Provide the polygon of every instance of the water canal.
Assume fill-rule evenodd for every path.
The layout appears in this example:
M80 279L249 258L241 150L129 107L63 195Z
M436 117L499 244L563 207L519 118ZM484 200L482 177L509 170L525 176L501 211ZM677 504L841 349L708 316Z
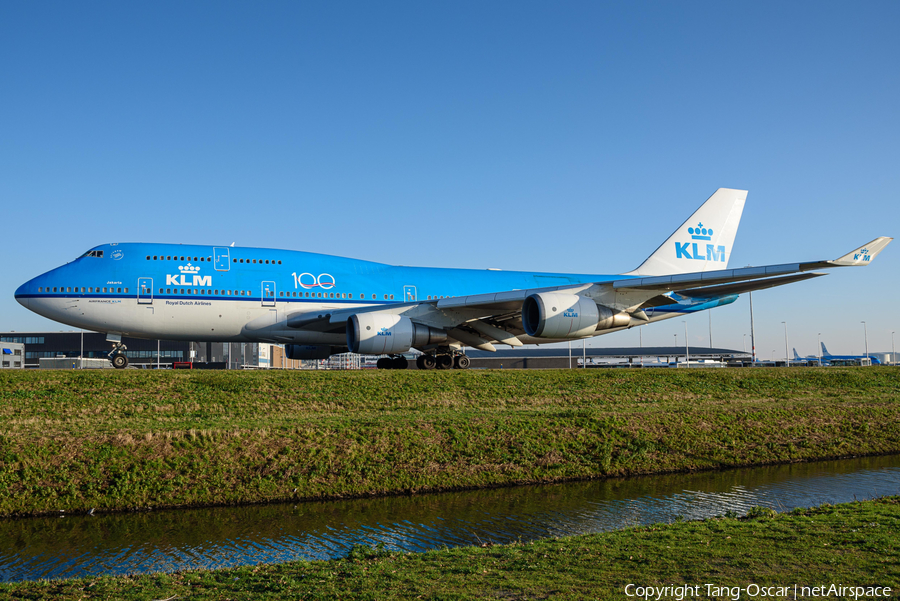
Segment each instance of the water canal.
M496 543L606 531L632 525L706 518L732 512L743 514L755 505L782 510L900 494L900 455L690 474L681 474L400 497L255 506L0 520L0 581L217 568L305 559L326 559L344 556L355 544L383 545L388 549L419 552L435 548Z

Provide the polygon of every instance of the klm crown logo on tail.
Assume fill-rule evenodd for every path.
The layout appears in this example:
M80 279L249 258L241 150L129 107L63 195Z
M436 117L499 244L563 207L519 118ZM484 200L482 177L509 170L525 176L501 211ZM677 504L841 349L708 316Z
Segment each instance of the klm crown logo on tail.
M681 242L675 241L676 259L690 259L706 261L713 261L726 262L726 249L724 245L705 244L705 253L701 248L702 243L694 242ZM711 240L714 232L713 228L705 228L701 222L695 227L689 227L688 232L691 236L691 240L700 240L707 241Z

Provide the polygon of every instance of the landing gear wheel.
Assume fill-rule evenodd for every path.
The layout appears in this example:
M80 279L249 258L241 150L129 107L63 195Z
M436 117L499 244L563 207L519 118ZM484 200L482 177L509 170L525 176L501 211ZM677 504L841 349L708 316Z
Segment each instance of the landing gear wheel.
M436 359L434 355L422 355L421 358L422 365L421 369L430 370L435 369L436 365Z
M391 359L391 369L406 370L408 367L408 361L405 357L401 355Z
M391 358L387 357L382 357L377 360L376 365L377 369L392 369L393 366Z
M439 355L436 357L437 363L437 368L443 370L452 369L454 364L454 359L452 355L446 354L448 355Z
M124 369L128 365L128 361L127 357L123 354L115 354L111 360L113 367L117 369Z
M470 364L470 359L465 355L460 355L455 358L455 367L458 369L463 369L463 370L468 368Z

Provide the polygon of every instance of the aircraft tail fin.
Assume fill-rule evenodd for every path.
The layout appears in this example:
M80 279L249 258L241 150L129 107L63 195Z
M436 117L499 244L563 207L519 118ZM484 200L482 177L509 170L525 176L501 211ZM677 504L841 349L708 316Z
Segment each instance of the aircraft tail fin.
M748 191L742 190L720 188L708 199L648 258L635 270L624 275L658 276L726 269Z
M822 355L822 356L826 357L831 356L831 354L827 349L824 342L821 343Z
M793 347L793 358L796 360L800 360L801 358L798 354L795 347L794 349Z

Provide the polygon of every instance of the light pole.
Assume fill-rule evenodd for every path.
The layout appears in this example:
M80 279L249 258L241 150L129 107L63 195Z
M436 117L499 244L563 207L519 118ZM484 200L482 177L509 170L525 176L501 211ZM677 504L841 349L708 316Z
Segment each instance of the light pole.
M685 333L685 357L686 367L688 368L690 367L689 360L689 348L688 335L686 321L683 321L684 325Z
M894 349L894 336L895 332L893 330L891 333L892 346L891 361L892 365L896 365L896 357Z
M754 322L753 315L752 296L752 292L753 291L749 292L750 314L751 338L751 358L752 362L756 363L755 342Z
M860 322L864 325L865 347L865 356L868 361L869 358L867 339L867 326L866 321L864 321Z
M788 353L788 336L787 331L786 322L783 321L785 336L785 350L786 366L790 367L790 359Z
M84 369L83 362L84 345L83 344L84 331L85 330L81 329L81 345L80 354L79 369Z
M572 356L571 339L568 343L569 364L569 369L573 368L572 367Z
M821 351L821 345L820 341L821 333L817 333L817 356L819 365L821 366L822 362Z
M638 332L639 330L639 346L641 350L640 364L642 368L643 367L643 363L642 344L642 331L639 327Z
M712 328L711 321L711 310L712 309L708 310L709 326L709 344L711 350L713 346Z
M746 334L743 334L742 348L744 353L745 355L746 353Z
M586 369L586 339L583 339L583 369Z

